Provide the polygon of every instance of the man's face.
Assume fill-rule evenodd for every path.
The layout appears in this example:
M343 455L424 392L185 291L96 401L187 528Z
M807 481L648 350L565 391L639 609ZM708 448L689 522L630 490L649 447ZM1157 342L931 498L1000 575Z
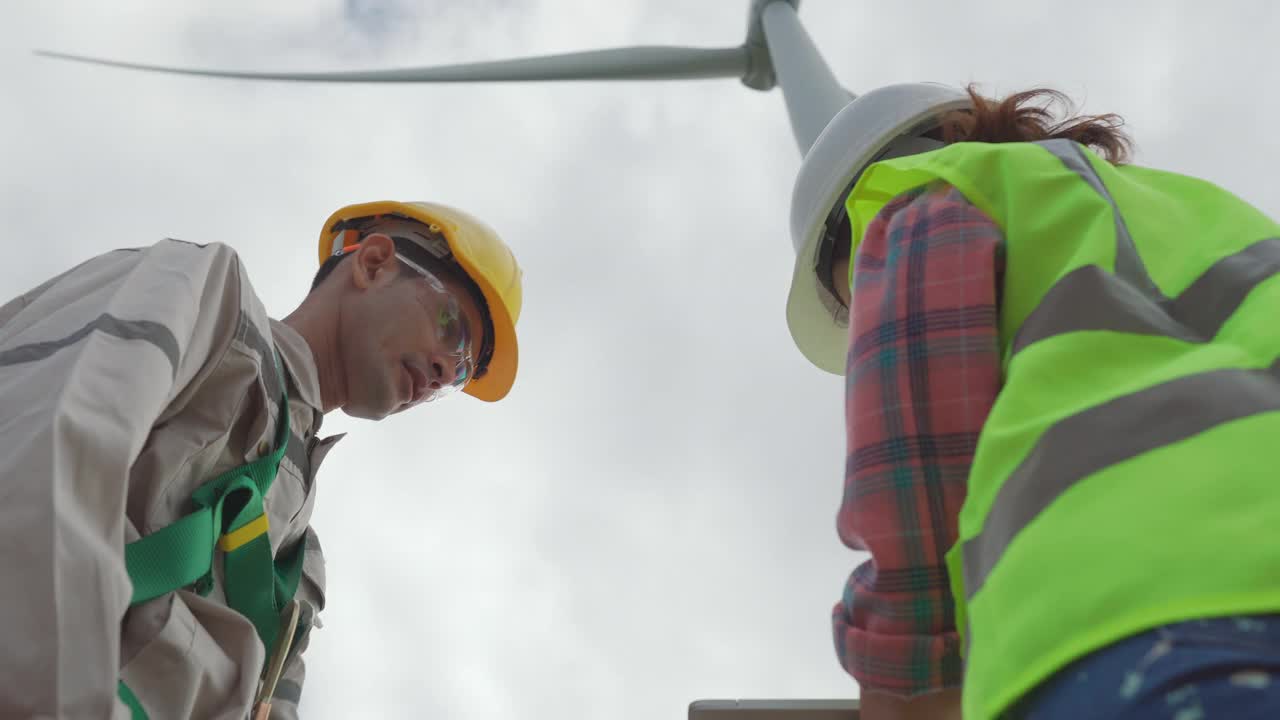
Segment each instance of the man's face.
M343 411L352 416L377 420L424 402L441 390L466 379L467 372L475 368L463 358L474 358L479 350L483 325L481 311L458 277L435 272L434 279L423 276L396 256L394 244L388 234L401 234L401 228L379 226L375 232L365 238L356 254L343 263L352 275L352 289L341 306L338 341L346 376L347 400Z

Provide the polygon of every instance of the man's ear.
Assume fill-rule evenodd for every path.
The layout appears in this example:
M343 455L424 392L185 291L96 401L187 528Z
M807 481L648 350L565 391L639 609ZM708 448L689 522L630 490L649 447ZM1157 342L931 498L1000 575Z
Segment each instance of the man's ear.
M372 233L364 238L351 261L352 267L352 279L356 286L362 289L370 287L383 278L394 278L398 272L399 261L395 254L395 244L390 236L380 233Z

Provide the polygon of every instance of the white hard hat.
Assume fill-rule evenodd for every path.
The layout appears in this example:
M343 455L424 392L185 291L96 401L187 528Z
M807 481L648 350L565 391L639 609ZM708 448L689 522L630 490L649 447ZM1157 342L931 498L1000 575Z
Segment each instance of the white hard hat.
M972 108L972 100L963 90L932 83L887 85L856 98L838 112L815 141L803 159L793 188L790 227L796 260L787 308L787 322L794 341L808 360L821 369L837 374L844 374L847 345L848 312L818 276L820 252L825 240L845 218L844 202L857 178L870 165L882 159L926 152L942 146L941 142L920 136L938 127L940 117L947 112Z

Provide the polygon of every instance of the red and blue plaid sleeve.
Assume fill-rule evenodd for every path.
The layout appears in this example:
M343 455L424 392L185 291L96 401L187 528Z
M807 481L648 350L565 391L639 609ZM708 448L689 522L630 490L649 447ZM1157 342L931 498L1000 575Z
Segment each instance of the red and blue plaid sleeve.
M957 538L957 523L978 436L998 392L1001 378L997 318L998 289L1003 271L1002 233L997 225L950 186L937 186L898 197L875 216L855 256L846 380L847 459L843 500L838 516L838 533L847 547L870 552L870 559L855 569L833 614L835 645L843 667L866 689L906 696L960 686L962 671L945 555Z

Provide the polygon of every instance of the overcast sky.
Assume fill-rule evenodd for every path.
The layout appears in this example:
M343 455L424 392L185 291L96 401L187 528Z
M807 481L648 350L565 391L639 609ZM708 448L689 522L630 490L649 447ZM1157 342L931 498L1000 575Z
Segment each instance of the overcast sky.
M787 230L791 185L800 160L779 91L753 92L735 80L626 84L359 86L259 83L138 74L31 57L33 47L176 65L302 70L391 68L633 44L737 45L744 38L748 0L713 2L614 0L306 0L8 2L0 49L0 204L8 250L0 264L0 297L6 300L95 253L172 238L234 245L271 314L287 315L309 286L322 221L342 204L377 199L424 199L456 204L489 220L508 240L526 271L520 377L509 399L492 406L461 395L378 424L330 415L324 431L349 433L321 470L314 521L328 559L328 606L312 645L302 709L309 718L371 717L680 719L699 697L855 697L831 647L829 615L849 571L866 557L845 550L834 532L843 468L842 381L807 364L790 342L783 315L793 256ZM1274 2L1076 2L1072 3L804 0L799 15L842 83L855 92L902 81L978 82L991 95L1050 84L1082 101L1085 112L1118 112L1128 120L1143 164L1204 177L1235 191L1278 218L1279 98L1273 83L1280 15Z

